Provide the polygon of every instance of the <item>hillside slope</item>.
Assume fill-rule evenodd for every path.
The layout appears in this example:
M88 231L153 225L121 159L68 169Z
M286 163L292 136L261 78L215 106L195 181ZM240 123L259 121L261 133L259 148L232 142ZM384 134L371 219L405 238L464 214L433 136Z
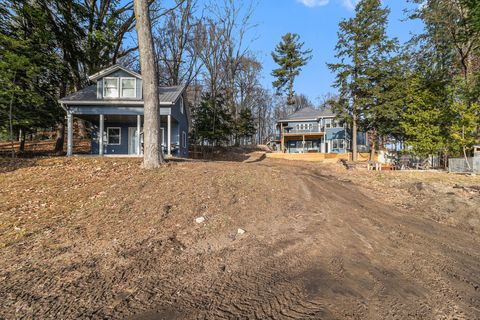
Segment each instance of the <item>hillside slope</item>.
M259 152L244 162L174 162L157 171L142 171L138 159L62 158L26 160L16 167L3 166L0 183L0 318L115 319L471 319L480 318L480 209L480 178L455 176L439 173L425 174L349 172L338 166L266 159Z

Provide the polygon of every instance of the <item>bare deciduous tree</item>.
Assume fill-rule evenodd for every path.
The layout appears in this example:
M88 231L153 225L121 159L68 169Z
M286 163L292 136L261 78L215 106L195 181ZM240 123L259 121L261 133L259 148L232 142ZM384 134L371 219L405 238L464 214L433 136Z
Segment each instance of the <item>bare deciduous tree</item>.
M200 49L200 43L198 35L198 21L195 17L196 4L196 0L176 0L177 9L171 11L165 15L165 19L158 29L154 38L156 45L156 58L159 75L159 80L160 84L169 85L175 85L184 84L188 86L196 77L200 71L201 65L198 58L198 53Z

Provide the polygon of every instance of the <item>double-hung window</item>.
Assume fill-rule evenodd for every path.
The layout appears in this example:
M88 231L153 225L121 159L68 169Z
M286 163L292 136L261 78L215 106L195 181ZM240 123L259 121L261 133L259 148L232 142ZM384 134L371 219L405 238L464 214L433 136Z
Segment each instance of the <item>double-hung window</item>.
M104 79L104 97L110 98L113 97L118 97L119 93L119 80L116 76L111 78L107 77L105 78Z
M109 98L136 98L136 79L134 78L120 77L122 78L116 77L104 77L104 97Z
M134 78L121 78L121 97L126 98L135 98L136 96L136 79Z
M345 149L345 140L343 139L333 139L332 142L332 149Z
M325 119L325 128L331 128L332 124L332 119Z
M108 127L107 130L107 143L110 145L120 145L121 143L121 128L119 127Z

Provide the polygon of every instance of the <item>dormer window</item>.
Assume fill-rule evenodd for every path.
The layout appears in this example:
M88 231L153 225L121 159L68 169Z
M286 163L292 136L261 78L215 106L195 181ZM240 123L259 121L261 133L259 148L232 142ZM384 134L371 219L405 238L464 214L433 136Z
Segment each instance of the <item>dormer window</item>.
M136 96L136 79L134 78L121 78L121 97L128 98L135 98Z
M136 78L122 77L104 77L104 98L136 98Z
M110 78L106 77L105 79L104 77L104 97L110 98L114 98L118 97L119 93L119 79L115 77L114 78Z

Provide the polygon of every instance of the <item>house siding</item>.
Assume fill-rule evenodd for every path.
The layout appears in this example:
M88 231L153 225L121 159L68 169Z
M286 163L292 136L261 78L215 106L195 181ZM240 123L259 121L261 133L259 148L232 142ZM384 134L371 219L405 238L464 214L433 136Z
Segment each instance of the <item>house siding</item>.
M176 143L178 143L179 147L179 156L184 157L188 157L188 151L189 141L188 134L189 134L188 130L189 126L187 112L187 106L185 103L182 114L181 110L180 105L182 99L180 97L174 106L171 110L172 116L178 121L178 125L176 129L176 133L175 135L177 139ZM187 138L186 145L183 145L181 140L182 138L182 132L186 132Z
M327 140L329 144L329 151L332 153L344 153L348 152L348 142L349 136L348 138L347 130L344 128L339 127L337 128L327 128L325 131L326 142ZM344 140L344 148L333 148L333 140L336 139Z
M128 154L128 126L135 126L132 122L132 124L109 122L104 122L104 129L105 130L104 137L104 154ZM121 127L121 136L120 145L107 145L106 134L108 127ZM92 131L91 152L93 154L99 154L99 126L94 126Z
M124 155L128 154L128 150L129 140L128 133L129 127L135 127L138 125L134 122L128 123L123 123L109 122L105 121L104 126L104 154L107 155L117 154ZM121 138L120 145L107 145L106 134L108 127L121 127ZM92 128L91 151L92 154L99 154L99 126L95 124ZM179 129L179 124L175 123L172 123L172 133L171 140L172 144L178 144L180 140L178 133ZM165 135L162 139L161 143L166 142L167 127L166 118L162 117L161 126Z

